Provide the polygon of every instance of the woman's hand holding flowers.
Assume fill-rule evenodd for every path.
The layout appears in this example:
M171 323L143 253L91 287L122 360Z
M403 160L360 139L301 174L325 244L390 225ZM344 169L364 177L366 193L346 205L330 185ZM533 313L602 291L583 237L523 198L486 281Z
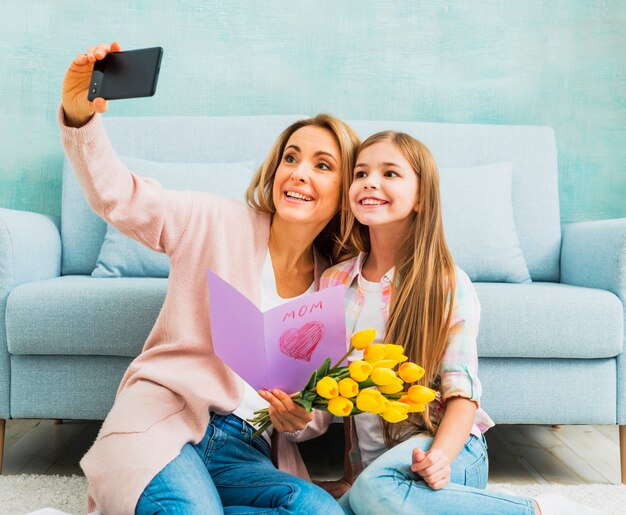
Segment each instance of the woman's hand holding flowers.
M265 390L260 390L258 394L270 404L268 411L271 422L275 429L280 432L294 432L304 429L308 423L312 420L313 415L300 405L294 402L290 396L281 390L275 388L272 392Z

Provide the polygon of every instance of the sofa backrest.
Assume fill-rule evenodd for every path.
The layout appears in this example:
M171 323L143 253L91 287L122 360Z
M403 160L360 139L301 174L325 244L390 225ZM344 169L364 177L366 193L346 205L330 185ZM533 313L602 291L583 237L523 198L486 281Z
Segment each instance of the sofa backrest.
M511 161L513 165L513 211L519 240L532 280L537 281L558 281L561 236L558 191L558 173L556 144L553 130L548 127L408 122L396 121L348 121L363 139L378 131L390 129L409 133L427 145L433 154L440 168L457 168ZM261 162L282 130L302 116L291 116L209 117L131 117L125 118L105 117L105 126L118 155L166 162L237 162L251 160ZM66 162L64 166L61 232L63 247L62 274L90 274L95 266L107 225L93 213L84 200L70 166Z

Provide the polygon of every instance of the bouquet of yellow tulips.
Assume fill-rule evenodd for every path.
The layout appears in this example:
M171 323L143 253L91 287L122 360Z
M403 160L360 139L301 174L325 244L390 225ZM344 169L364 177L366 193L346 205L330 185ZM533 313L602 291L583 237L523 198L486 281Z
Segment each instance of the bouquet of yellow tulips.
M418 365L408 361L408 357L404 355L402 346L393 344L373 344L376 334L375 329L366 329L353 334L347 353L332 367L330 359L326 360L311 376L304 388L299 392L292 395L293 400L310 412L315 408L325 410L340 418L366 412L378 414L388 422L395 423L407 419L409 413L424 411L426 403L433 401L437 395L436 391L421 385L406 386L423 378L424 369ZM271 424L268 408L266 408L255 412L255 417L247 420L259 428L254 436L262 434ZM352 361L348 366L340 366L354 350L364 350L363 360Z

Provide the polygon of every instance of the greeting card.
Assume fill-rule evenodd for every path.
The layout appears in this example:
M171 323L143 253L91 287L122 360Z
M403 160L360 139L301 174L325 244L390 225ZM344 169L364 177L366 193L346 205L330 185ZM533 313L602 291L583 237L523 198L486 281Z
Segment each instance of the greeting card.
M338 286L302 296L264 312L260 311L251 301L223 279L209 270L208 278L211 324L214 351L231 369L257 390L279 388L289 393L298 392L303 386L302 381L323 363L327 357L334 362L346 353L346 339L344 305L345 286Z

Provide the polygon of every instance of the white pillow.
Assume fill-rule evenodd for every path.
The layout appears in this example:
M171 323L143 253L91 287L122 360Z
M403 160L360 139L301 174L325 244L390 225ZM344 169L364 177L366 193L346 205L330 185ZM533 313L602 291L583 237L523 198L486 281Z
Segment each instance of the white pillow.
M254 173L254 162L230 163L176 163L158 162L126 157L119 157L135 175L156 179L162 186L168 189L212 192L226 198L244 200L244 195ZM125 236L112 226L107 224L107 229L92 277L167 277L169 273L169 260L166 255L151 250L140 243Z
M456 264L466 272L472 281L524 283L531 282L529 271L517 236L512 205L512 162L501 162L487 165L463 168L446 168L440 170L440 185L443 221L446 239Z

